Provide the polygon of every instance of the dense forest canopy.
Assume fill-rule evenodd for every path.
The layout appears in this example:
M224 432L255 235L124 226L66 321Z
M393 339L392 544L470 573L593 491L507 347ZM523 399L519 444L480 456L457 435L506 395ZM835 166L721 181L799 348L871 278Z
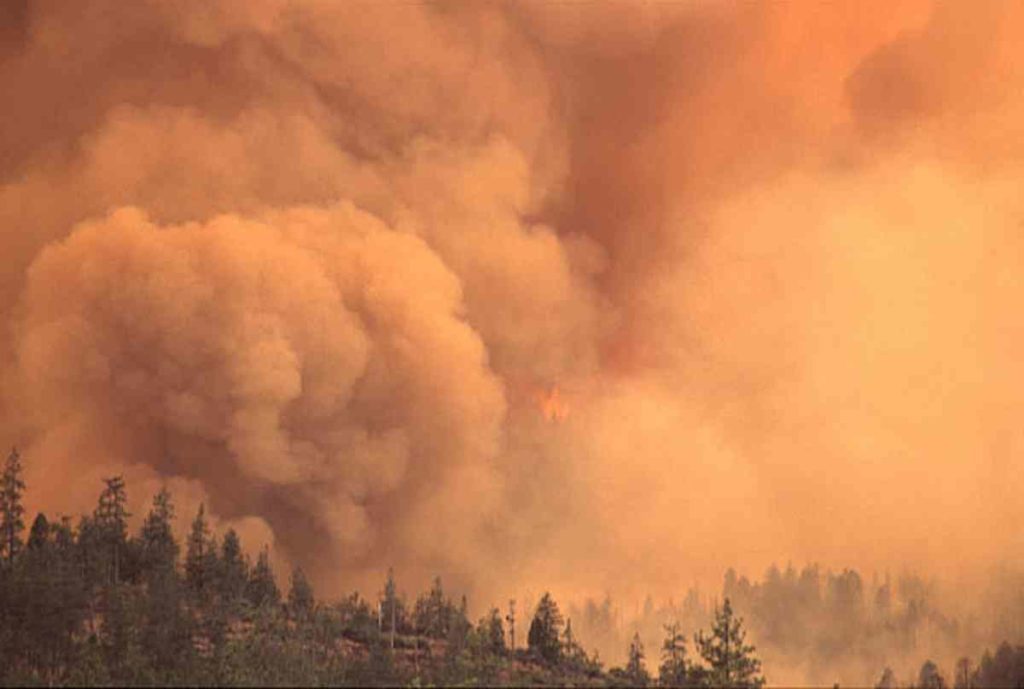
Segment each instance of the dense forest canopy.
M956 640L956 625L930 609L920 581L902 580L894 595L887 580L866 606L859 576L853 571L822 577L816 568L770 572L762 583L752 583L728 571L721 600L708 617L691 595L682 609L645 611L645 617L675 615L663 627L661 644L648 651L640 634L643 621L638 619L621 666L607 668L548 592L518 621L513 602L506 615L496 606L473 623L465 595L453 599L439 578L412 602L400 593L394 571L388 571L379 595L366 598L357 591L338 600L318 599L302 568L292 569L283 592L263 547L253 563L234 529L214 534L200 505L182 547L172 528L175 512L173 497L165 488L155 495L137 533L128 530L127 485L121 476L105 478L94 512L76 520L63 516L52 521L41 511L25 529L21 455L14 449L5 461L0 490L0 684L381 685L421 684L718 687L757 689L767 682L762 662L734 605L752 612L752 629L769 654L801 656L827 674L851 656L876 665L912 654L924 619L933 619ZM1004 644L975 663L963 656L950 671L957 688L1017 686L1024 680L1024 648ZM882 669L876 686L941 689L948 684L939 665L927 659L915 676L900 684L890 666ZM615 633L609 600L600 607L589 601L578 625L595 635ZM710 623L689 637L682 630L695 616Z

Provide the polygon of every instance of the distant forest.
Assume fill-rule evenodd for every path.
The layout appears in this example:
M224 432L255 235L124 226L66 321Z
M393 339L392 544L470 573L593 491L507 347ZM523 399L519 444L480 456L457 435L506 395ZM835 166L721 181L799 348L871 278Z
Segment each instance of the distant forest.
M587 653L554 599L545 593L525 621L494 608L475 623L468 618L466 597L449 597L439 578L410 605L399 595L393 573L389 571L378 600L367 600L356 592L338 601L318 600L302 569L294 569L282 594L264 548L252 564L233 529L216 538L200 505L184 545L177 543L171 527L175 515L173 497L165 489L155 496L137 534L128 531L127 487L121 477L105 478L94 512L73 523L68 517L51 520L41 512L26 525L21 459L16 449L7 456L0 481L0 685L116 685L571 686L760 687L766 683L761 661L735 609L752 611L755 633L782 658L786 652L825 662L842 657L830 644L853 645L854 635L872 634L884 643L905 643L920 621L937 615L920 599L894 616L868 618L889 620L876 629L861 617L863 585L855 571L827 577L824 592L817 569L771 574L759 585L728 573L722 602L709 613L710 629L688 636L682 630L695 628L685 618L701 608L692 597L679 609L646 610L645 619L659 618L661 645L652 655L634 630L623 666L606 668L595 653ZM974 665L965 657L954 666L950 682L935 663L926 660L914 678L898 678L890 668L880 667L877 687L1024 687L1024 648L1004 644ZM591 602L579 614L590 638L614 627L609 600L601 606ZM874 612L890 610L894 599L887 583L875 593ZM826 611L835 623L825 628Z

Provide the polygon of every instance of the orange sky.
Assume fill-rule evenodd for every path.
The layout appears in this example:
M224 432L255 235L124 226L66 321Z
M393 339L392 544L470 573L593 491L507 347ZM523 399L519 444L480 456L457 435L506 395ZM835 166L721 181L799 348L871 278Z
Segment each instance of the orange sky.
M753 572L786 560L881 570L909 565L934 576L968 575L998 563L1021 564L1024 472L1021 282L1024 156L1024 10L1017 3L363 3L230 0L178 3L97 1L84 3L14 2L0 9L0 92L8 94L0 137L0 328L0 440L23 448L32 507L76 513L90 509L104 475L125 471L136 516L162 482L174 489L184 520L203 499L220 525L235 524L252 547L270 541L279 563L301 562L324 592L374 586L390 564L415 588L437 572L488 599L538 585L573 594L676 595L693 581L716 582L729 564Z

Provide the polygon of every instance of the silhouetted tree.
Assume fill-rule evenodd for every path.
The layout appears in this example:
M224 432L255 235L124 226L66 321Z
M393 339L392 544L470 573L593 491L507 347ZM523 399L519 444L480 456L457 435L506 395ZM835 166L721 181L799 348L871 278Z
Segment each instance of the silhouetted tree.
M49 544L51 533L50 525L44 513L40 512L37 515L31 527L27 546L29 550L42 550Z
M708 679L713 686L749 688L763 686L765 679L759 675L761 667L760 662L753 655L756 648L745 643L745 632L742 626L742 619L734 617L730 600L726 598L722 607L715 610L715 617L710 634L706 636L700 631L694 638L699 654L708 666Z
M536 610L528 632L528 647L530 652L549 663L557 663L561 656L561 649L560 637L563 621L557 605L547 591L542 597Z
M295 567L292 572L291 576L290 589L288 595L288 606L291 613L294 617L304 618L312 613L315 601L313 590L306 577L303 571L300 567Z
M978 668L973 677L973 684L978 687L1016 689L1024 686L1024 646L1011 647L1009 643L1003 642L997 649L994 655L986 651L982 658Z
M211 593L218 567L216 545L211 535L205 516L205 505L200 504L195 518L192 523L187 543L185 569L186 581L189 589L200 598L204 598Z
M265 547L257 557L257 562L250 575L246 591L246 596L252 605L259 607L269 605L277 605L280 601L280 593L275 581L269 561L269 552Z
M401 598L399 597L393 569L389 567L383 592L380 599L378 623L382 632L388 635L389 645L393 645L393 640L398 631L405 626L405 607Z
M429 591L419 597L416 602L413 611L413 622L416 629L429 637L436 638L446 638L450 630L453 607L450 601L445 598L440 577L436 577ZM385 617L385 622L391 618Z
M687 685L688 679L685 640L678 623L673 623L665 626L666 636L662 646L661 656L662 660L659 670L658 680L661 687L683 687Z
M173 571L176 566L180 548L173 535L172 527L174 512L171 496L166 488L162 488L153 499L152 506L144 521L139 537L140 567L144 578L150 578L156 575Z
M625 669L625 676L630 682L632 686L643 687L648 685L650 677L645 665L645 656L643 646L638 633L635 632L628 651L628 657Z
M221 597L230 603L237 601L245 595L246 583L248 575L248 563L243 553L239 537L233 528L226 532L221 547L219 578L219 588Z
M25 485L21 477L22 469L20 454L13 447L4 464L3 472L0 476L0 558L4 559L8 564L12 563L20 551L23 544L21 535L24 529L24 509L22 502Z
M923 664L919 672L917 685L918 689L945 689L945 682L938 669L937 665L932 660L926 660Z
M121 561L127 538L127 519L130 515L126 510L127 498L123 477L117 476L104 479L105 487L100 496L94 519L100 542L104 545L107 552L107 580L111 583L119 583L121 576Z
M479 621L477 629L485 651L491 654L500 656L506 654L505 634L501 614L497 608L492 608L488 615Z

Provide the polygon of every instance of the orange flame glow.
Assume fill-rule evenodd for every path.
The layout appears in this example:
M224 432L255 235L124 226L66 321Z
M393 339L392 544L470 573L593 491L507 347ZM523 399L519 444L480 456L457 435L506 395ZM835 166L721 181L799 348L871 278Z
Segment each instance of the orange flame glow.
M542 392L538 396L539 407L544 418L550 422L562 422L567 418L570 412L570 406L561 397L559 388L553 385L546 393Z

